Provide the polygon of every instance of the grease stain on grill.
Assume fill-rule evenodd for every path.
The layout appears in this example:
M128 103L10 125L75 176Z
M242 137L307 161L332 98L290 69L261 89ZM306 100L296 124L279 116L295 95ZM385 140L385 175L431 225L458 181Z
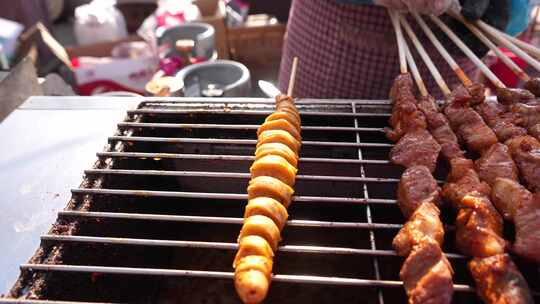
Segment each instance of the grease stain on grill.
M115 174L108 172L87 172L79 189L135 190L136 196L74 193L65 210L82 212L163 215L200 216L242 218L245 202L240 200L153 196L151 191L196 192L236 194L245 194L247 177L223 178L200 176L159 174L163 171L248 173L254 146L197 142L161 142L112 140L92 168L106 170L156 170L158 174ZM275 280L265 303L381 303L379 293L386 303L406 303L405 292L396 282L403 258L390 254L391 242L399 226L395 225L390 228L373 228L372 232L377 250L367 254L340 254L279 251L275 263L275 274L320 276L327 279L325 284L304 284L280 280ZM238 303L232 279L206 277L103 273L92 271L40 271L25 268L8 296L16 298L67 301L153 303ZM137 110L130 112L114 136L183 139L257 139L253 128L212 128L211 124L230 125L260 125L272 107L273 101L246 104L239 102L153 102L142 102ZM181 269L230 273L235 252L228 245L210 249L193 246L157 246L95 242L70 241L45 237L29 264L119 267L127 267L163 270ZM309 196L366 199L395 199L396 182L403 170L387 163L389 147L360 147L363 160L358 162L359 147L304 145L301 157L310 161L300 162L299 175L373 178L362 182L344 179L330 180L310 178L297 180L296 194L303 197ZM196 242L235 243L240 227L238 223L219 223L128 218L83 217L72 214L59 217L48 234L52 236L109 238ZM304 140L343 143L357 143L357 131L362 143L389 143L379 129L387 125L389 102L357 101L352 102L315 100L298 103L306 129L302 133ZM305 203L298 202L290 207L291 219L333 222L403 224L403 217L395 204L353 204L329 202ZM300 225L285 227L282 245L322 246L326 248L361 249L371 252L370 230L363 228ZM464 258L452 258L456 284L471 284ZM330 278L366 279L367 286L352 286L332 284ZM472 292L456 292L455 303L479 303ZM532 288L537 290L538 272L524 271ZM444 251L454 253L453 232L448 230ZM443 210L443 218L448 225L453 222L452 210ZM357 162L316 162L314 158L337 160L357 160ZM445 177L445 171L442 167L437 177ZM378 288L381 279L388 283ZM326 127L347 129L327 130ZM372 262L376 256L378 268ZM520 269L528 266L520 262Z

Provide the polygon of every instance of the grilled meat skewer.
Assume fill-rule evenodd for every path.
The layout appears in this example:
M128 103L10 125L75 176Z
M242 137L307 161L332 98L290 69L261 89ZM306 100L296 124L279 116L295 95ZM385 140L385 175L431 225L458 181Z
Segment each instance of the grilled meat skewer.
M481 154L488 149L494 144L498 142L498 140L494 132L485 123L480 115L469 106L472 99L466 88L462 86L458 86L452 93L447 104L444 109L444 113L448 119L451 127L470 150Z
M508 152L518 168L522 178L530 189L535 192L540 190L540 142L532 136L527 135L527 130L515 124L523 119L513 110L517 106L528 106L517 102L526 98L512 90L508 89L500 89L498 99L502 99L504 103L493 101L486 101L480 105L476 106L476 110L493 130L497 136L500 142L505 144L508 148ZM511 101L512 95L517 101ZM529 93L529 98L533 95ZM508 93L509 91L516 94Z
M540 182L540 159L536 151L540 151L540 143L533 137L526 135L526 130L514 124L518 119L516 113L511 110L513 106L526 102L534 102L532 94L524 90L508 89L498 89L499 97L503 103L495 101L485 101L474 108L492 128L501 142L505 141L505 144L497 143L483 153L480 159L476 161L476 168L481 180L485 181L492 187L491 198L494 204L506 220L514 222L516 229L515 242L513 249L517 254L536 262L540 262L540 248L537 244L540 239L540 233L536 227L540 227L540 216L540 205L535 204L531 193L519 184L518 171L531 190L538 191ZM521 220L525 216L527 221ZM518 212L521 216L517 217Z
M508 147L500 143L496 143L487 150L484 153L479 159L475 161L475 167L480 179L492 186L497 178L507 178L518 182L518 169L511 156Z
M505 303L509 300L514 303L533 303L527 283L508 255L505 254L506 242L502 237L502 219L490 201L491 188L484 181L493 186L497 183L499 177L506 177L506 180L517 183L517 174L516 165L513 161L512 146L508 148L497 142L488 147L477 145L481 157L476 163L476 171L470 162L454 160L448 183L443 189L443 194L455 204L460 206L456 223L456 242L461 251L474 257L469 264L469 268L478 287L478 294L486 303ZM496 125L502 107L492 105L479 111L490 125ZM457 89L459 98L457 104L469 108L470 103L467 99L463 87ZM449 118L450 122L455 122L454 129L460 129L460 124L467 124L463 121L459 122L459 117ZM454 100L450 100L450 104L447 109L456 104ZM502 137L501 133L497 132L498 137ZM480 103L476 108L483 107ZM507 120L510 125L512 120ZM461 133L464 137L468 135Z
M418 101L418 108L422 111L426 118L428 124L428 128L431 134L441 147L441 153L446 160L448 161L453 158L464 157L464 153L459 146L458 139L454 132L453 132L445 115L441 113L433 97L428 95L420 97Z
M540 97L540 78L534 77L536 78L532 78L524 84L524 88L533 94L537 97Z
M415 131L409 132L402 136L401 138L390 152L390 160L394 163L405 167L409 167L418 165L427 167L430 172L434 172L441 147L433 137L431 133L424 129Z
M508 256L504 254L505 242L502 238L502 219L489 200L490 187L480 179L474 168L472 161L458 158L450 159L452 171L443 191L458 210L458 217L456 223L456 241L461 250L475 257L468 265L478 287L477 291L481 299L488 303L532 303L532 298L526 282ZM462 86L450 91L430 57L414 33L408 26L405 17L401 20L417 50L449 101L443 111L448 119L449 124L460 140L473 152L484 157L477 164L481 171L481 177L491 183L498 174L512 178L516 171L512 166L508 151L499 147L492 148L498 141L497 135L493 131L471 107L484 102L483 85L473 84L463 71L418 14L412 13L432 42L460 79L467 87ZM506 87L461 40L449 27L436 16L429 16L439 27L480 69L498 88ZM468 28L499 55L498 48L478 29L464 20L458 13L456 19L461 19ZM528 98L527 93L519 90L506 90L509 99L515 100L515 96ZM510 165L497 165L494 161L510 159ZM510 43L507 47L534 60ZM410 66L417 75L418 71L413 59L409 59ZM396 28L398 42L403 42L399 29ZM424 86L420 78L418 82L419 89ZM408 48L400 47L401 54ZM484 22L480 21L476 25L484 26ZM540 66L535 60L534 66ZM502 124L498 130L503 131ZM520 72L522 70L514 64Z
M463 153L459 148L458 139L466 143L469 149L484 155L476 164L483 179L493 182L493 176L497 176L499 171L511 178L515 178L516 171L511 162L508 151L499 145L493 146L498 141L496 136L477 113L470 108L470 104L480 104L484 101L483 94L479 94L482 86L473 86L474 98L467 88L455 89L450 98L451 104L444 109L446 120L436 114L438 109L432 98L420 98L419 107L426 117L431 132L438 130L444 130L444 136L435 136L438 142L446 147L444 156L450 163L451 171L442 193L454 206L458 211L456 226L456 242L459 249L463 252L475 258L469 263L469 268L479 287L479 296L489 303L497 302L494 298L502 299L510 292L515 292L524 303L530 302L530 294L526 282L510 259L504 255L507 243L502 237L502 219L489 200L491 190L488 184L482 181L475 169L474 162L463 157ZM493 257L503 256L508 268L503 270L492 267L482 267L478 266L488 264L484 261ZM484 278L495 280L493 285L485 285ZM519 284L510 283L506 278L510 278ZM500 160L507 160L502 164L496 164ZM453 130L457 132L458 136L453 135ZM480 272L484 276L477 276Z
M537 219L540 218L540 197L538 193L534 195L516 181L509 179L497 178L493 186L492 195L492 199L494 203L506 219L514 222L515 226L515 241L513 245L513 251L519 255L540 264L540 221Z
M426 129L427 125L425 118L421 111L420 112L416 106L416 99L414 95L412 77L408 74L402 74L397 77L391 90L390 97L393 103L393 108L389 123L392 129L386 128L386 134L389 139L395 142L399 140L404 135L409 132Z
M511 303L522 304L535 303L530 293L529 288L524 278L515 265L508 254L499 254L484 258L474 258L469 264L469 268L473 277L477 283L478 293L481 299L486 303Z
M431 174L429 168L422 166L412 166L405 170L401 177L398 187L397 196L398 205L406 218L409 218L420 206L424 202L429 202L434 204L439 208L441 204L440 194L441 190L436 181Z
M397 194L399 207L408 221L394 238L393 245L397 253L406 258L400 272L400 277L403 281L410 303L438 303L445 304L451 302L453 293L453 285L452 281L453 271L441 248L444 237L444 229L439 216L440 194L440 189L431 173L435 170L437 159L441 149L438 143L426 129L428 125L422 112L417 108L416 101L412 92L412 81L409 74L402 74L396 78L390 94L391 98L394 103L393 112L389 122L394 130L387 130L387 138L398 141L390 154L390 159L396 164L400 164L407 168L400 180Z

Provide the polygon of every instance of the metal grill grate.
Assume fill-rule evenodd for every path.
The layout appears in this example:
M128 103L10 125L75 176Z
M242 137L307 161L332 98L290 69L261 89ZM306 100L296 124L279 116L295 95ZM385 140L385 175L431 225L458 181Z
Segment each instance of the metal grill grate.
M8 296L18 299L35 299L29 303L96 302L146 302L237 303L232 279L231 264L237 247L235 240L241 224L250 164L254 160L255 129L273 109L273 99L233 99L226 103L221 100L203 99L179 99L175 101L150 99L128 114L126 120L118 124L118 131L110 139L106 151L97 153L98 159L93 169L86 170L83 183L73 194L66 210L59 212L58 220L49 233L41 237L41 246L28 264L21 265L21 276ZM384 101L346 101L300 100L298 104L303 120L302 135L304 139L294 202L276 261L275 275L267 303L332 303L401 303L406 299L398 273L403 260L394 253L390 243L404 220L395 203L395 190L403 169L388 163L387 155L392 146L384 137L383 128L387 123L389 104ZM455 270L456 303L473 303L477 301L466 268L466 259L452 247L453 227L447 226L446 249ZM533 289L538 290L538 272L533 269L522 269ZM443 210L446 219L455 218L451 210ZM0 299L0 303L12 303L19 300ZM437 177L446 176L443 167Z

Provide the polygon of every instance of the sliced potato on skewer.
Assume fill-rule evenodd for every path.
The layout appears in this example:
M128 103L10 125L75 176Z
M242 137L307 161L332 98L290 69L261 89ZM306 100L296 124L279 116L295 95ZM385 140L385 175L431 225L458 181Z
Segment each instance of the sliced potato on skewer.
M265 274L266 278L270 278L272 270L273 262L271 259L265 256L255 255L250 255L241 258L238 262L236 268L236 273L249 270L257 270Z
M268 176L276 178L283 182L289 186L294 186L296 173L297 172L296 168L292 165L284 158L280 156L276 155L267 155L255 161L250 168L251 176L253 178L260 176Z
M298 114L299 114L299 112L296 106L293 101L281 101L276 107L277 111L278 110L285 108L288 108Z
M297 113L298 113L297 107L296 106L292 97L284 95L281 95L276 97L276 109L278 110L283 107L289 107Z
M243 258L239 261L235 273L235 287L239 296L244 303L259 303L263 301L267 294L269 288L273 263L272 260L264 256L257 256L251 255Z
M292 110L297 113L298 113L298 110L296 106L292 100L285 100L276 105L276 109L278 110L284 108L288 108Z
M248 201L245 211L244 215L244 219L248 218L255 215L263 215L270 218L276 224L280 231L282 230L286 223L288 217L288 213L286 208L282 204L276 200L268 197L259 197Z
M263 123L259 128L257 132L257 136L258 135L263 132L269 130L283 130L289 132L296 140L301 141L301 136L296 127L286 119L276 119L278 120L273 120Z
M274 253L277 249L278 244L281 239L280 230L271 218L261 215L255 215L244 219L244 223L239 235L238 239L240 240L246 236L255 235L262 237L267 240L271 247Z
M281 238L281 231L285 226L288 216L287 208L291 202L294 191L292 187L295 183L301 143L301 121L299 113L291 97L293 93L296 72L299 59L294 57L288 91L288 96L282 95L276 96L276 112L269 115L257 130L257 143L255 151L255 162L250 166L251 178L247 188L248 196L248 203L245 209L243 225L238 238L239 246L233 265L235 272L234 278L236 291L243 303L250 304L255 304L263 302L267 295L272 277L273 257Z
M299 122L301 122L301 118L297 110L296 109L289 106L282 106L277 109L277 111L281 112L285 112L290 114L294 116Z
M275 97L276 105L277 106L279 106L280 103L285 102L293 102L293 98L290 96L283 94L281 94Z
M238 250L233 263L233 268L236 268L240 260L244 257L252 255L257 255L266 257L272 260L274 253L268 241L262 237L255 235L250 235L239 239Z
M288 112L280 111L276 111L268 116L265 120L265 122L267 122L280 119L284 119L293 124L296 129L300 133L301 130L300 119L298 118L293 114Z
M290 204L294 191L291 187L279 180L275 178L266 176L260 176L251 180L249 183L247 191L248 191L248 199L253 199L259 197L269 197L275 199L283 204L287 209Z
M256 150L255 153L255 161L267 155L278 155L286 159L290 164L296 168L298 168L298 155L290 148L286 145L281 143L268 143L260 145Z
M290 147L297 155L300 148L301 143L294 138L289 132L282 130L269 130L260 133L257 143L257 148L262 145L266 143L282 143Z

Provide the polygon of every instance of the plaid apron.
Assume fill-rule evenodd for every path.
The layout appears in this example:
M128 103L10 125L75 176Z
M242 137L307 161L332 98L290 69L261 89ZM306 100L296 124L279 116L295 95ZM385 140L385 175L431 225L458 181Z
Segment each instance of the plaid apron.
M300 60L295 87L295 96L317 98L372 99L387 99L392 82L399 72L399 60L394 31L386 8L364 5L352 5L340 4L332 0L294 0L291 8L280 69L279 84L281 90L286 91L293 57L298 56ZM418 35L450 87L456 85L459 81L448 65L418 28L415 21L410 20ZM415 54L417 64L431 94L437 97L443 96L420 57ZM458 55L453 57L472 79L476 72L474 65L461 54L454 45L448 45L448 51Z

